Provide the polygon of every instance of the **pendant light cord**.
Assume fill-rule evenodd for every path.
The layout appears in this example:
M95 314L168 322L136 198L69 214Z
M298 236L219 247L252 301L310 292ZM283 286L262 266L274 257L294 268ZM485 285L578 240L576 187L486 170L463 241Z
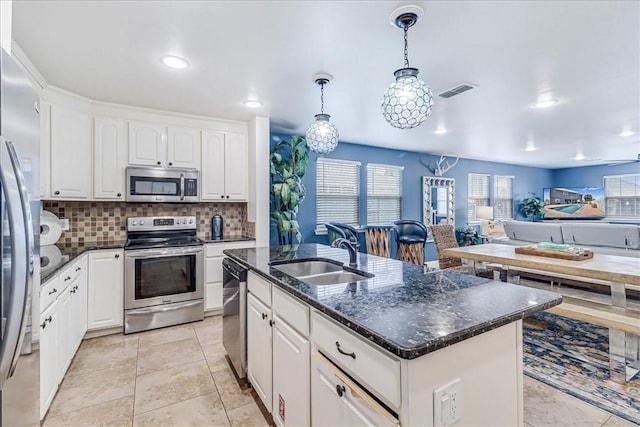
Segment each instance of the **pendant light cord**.
M321 89L321 114L324 114L324 83L320 83Z
M404 66L405 68L409 68L408 52L408 30L409 26L406 24L403 25L404 35Z

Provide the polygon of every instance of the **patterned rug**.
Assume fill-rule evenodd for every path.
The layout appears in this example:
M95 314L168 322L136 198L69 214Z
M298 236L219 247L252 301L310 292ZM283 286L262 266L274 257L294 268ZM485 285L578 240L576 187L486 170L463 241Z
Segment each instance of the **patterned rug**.
M539 313L524 320L524 374L622 418L640 425L640 379L638 374L632 380L623 385L609 380L608 351L608 329L575 320L557 316L547 313Z

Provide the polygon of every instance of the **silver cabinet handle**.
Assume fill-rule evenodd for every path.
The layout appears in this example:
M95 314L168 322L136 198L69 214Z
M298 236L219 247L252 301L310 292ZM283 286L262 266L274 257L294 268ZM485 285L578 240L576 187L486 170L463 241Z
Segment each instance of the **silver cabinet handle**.
M48 292L48 295L51 295L58 292L59 291L55 288L52 289L52 290Z
M181 173L180 176L180 200L184 200L185 196L185 178L184 174Z

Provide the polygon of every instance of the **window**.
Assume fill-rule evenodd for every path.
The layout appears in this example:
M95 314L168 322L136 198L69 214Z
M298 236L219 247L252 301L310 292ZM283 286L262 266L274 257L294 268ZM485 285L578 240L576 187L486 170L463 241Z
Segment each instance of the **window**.
M367 224L390 224L401 218L401 202L402 172L404 168L399 166L372 164L367 164Z
M489 175L485 174L469 173L468 176L468 223L477 223L475 216L475 206L490 206L489 191Z
M494 175L493 192L494 219L498 220L511 219L513 218L513 195L512 188L513 176L504 176Z
M630 175L604 176L606 216L609 217L640 218L640 174L628 174Z
M316 231L325 231L324 224L328 222L340 222L359 227L359 214L360 162L320 158L317 161L317 188L316 192L317 198L317 224Z

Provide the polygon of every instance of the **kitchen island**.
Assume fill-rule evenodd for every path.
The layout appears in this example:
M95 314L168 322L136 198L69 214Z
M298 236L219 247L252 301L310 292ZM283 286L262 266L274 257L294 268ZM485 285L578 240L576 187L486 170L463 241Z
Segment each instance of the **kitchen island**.
M249 379L278 425L293 425L290 407L281 377L286 374L287 365L278 368L280 361L289 359L277 355L278 326L284 324L288 332L299 339L299 351L308 342L306 355L289 361L289 367L307 368L312 380L304 382L307 373L295 373L301 382L290 388L303 395L310 389L311 415L309 424L344 423L365 419L374 424L437 425L522 425L522 318L559 304L562 298L558 294L446 271L429 272L423 267L387 258L358 254L358 266L344 270L373 276L355 282L326 285L313 285L280 271L277 265L312 260L327 260L348 265L348 251L315 244L302 244L291 246L229 250L224 253L249 269L248 326L248 363ZM297 422L304 422L304 398L291 396L291 401L295 400ZM255 333L252 314L268 322L260 335ZM259 384L261 378L271 377L270 364L273 369L273 384ZM263 355L270 352L273 347L273 357L267 362ZM269 329L275 326L273 337L268 337ZM305 356L312 360L305 364Z

